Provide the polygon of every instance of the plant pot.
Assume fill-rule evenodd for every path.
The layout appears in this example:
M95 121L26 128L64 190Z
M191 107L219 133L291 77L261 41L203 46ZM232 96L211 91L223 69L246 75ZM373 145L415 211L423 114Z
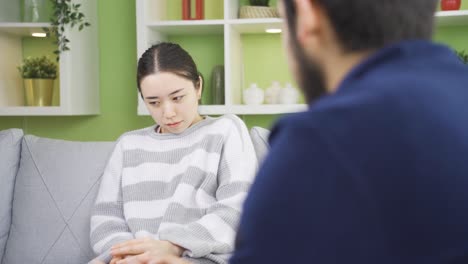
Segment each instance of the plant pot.
M272 7L260 6L241 6L239 10L239 18L275 18L279 17L279 15L277 9Z
M444 11L455 10L459 10L461 5L461 0L441 0L441 10Z
M25 96L26 106L51 106L52 102L54 83L54 79L23 79L25 92Z

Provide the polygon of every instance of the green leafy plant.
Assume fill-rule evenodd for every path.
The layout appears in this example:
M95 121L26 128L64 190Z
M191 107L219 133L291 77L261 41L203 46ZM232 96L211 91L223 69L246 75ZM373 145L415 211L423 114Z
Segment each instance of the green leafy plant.
M269 6L269 0L249 0L251 6Z
M22 77L26 79L34 78L47 79L55 79L57 76L57 65L51 60L45 56L40 57L28 57L24 59L22 65L18 66L18 69Z
M56 37L56 41L53 43L57 45L57 50L53 51L57 56L57 60L58 62L60 53L66 51L70 50L68 45L70 41L65 34L66 25L73 29L76 25L80 31L87 27L91 24L85 21L85 16L80 10L81 4L75 4L70 0L49 0L52 2L53 14L50 19L52 27L50 28L44 28L45 32Z
M455 52L459 58L464 64L468 64L468 53L463 50L464 51L455 51Z

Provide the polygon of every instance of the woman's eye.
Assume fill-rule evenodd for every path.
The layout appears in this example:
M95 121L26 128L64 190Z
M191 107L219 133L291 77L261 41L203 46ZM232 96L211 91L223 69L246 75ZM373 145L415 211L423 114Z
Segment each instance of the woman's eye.
M154 105L159 106L160 104L160 102L158 101L153 101L149 102L150 105Z
M184 96L176 96L178 97L174 97L173 100L177 102L181 100Z

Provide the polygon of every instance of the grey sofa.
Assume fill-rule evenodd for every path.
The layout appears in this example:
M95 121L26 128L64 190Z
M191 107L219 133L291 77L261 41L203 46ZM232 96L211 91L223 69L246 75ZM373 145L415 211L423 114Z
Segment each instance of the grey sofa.
M94 255L89 243L89 222L90 212L99 184L100 178L115 142L86 142L68 141L36 137L32 135L23 135L23 131L19 129L0 130L0 264L33 264L37 263L64 264L80 264L87 263ZM258 159L262 160L268 149L267 140L269 131L255 126L250 131Z

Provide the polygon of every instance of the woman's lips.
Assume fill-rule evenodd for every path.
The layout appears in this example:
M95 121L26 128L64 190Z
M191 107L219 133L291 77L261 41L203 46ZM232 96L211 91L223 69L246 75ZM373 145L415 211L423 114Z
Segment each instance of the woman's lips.
M177 122L168 124L166 125L169 127L175 127L179 125L182 121Z

